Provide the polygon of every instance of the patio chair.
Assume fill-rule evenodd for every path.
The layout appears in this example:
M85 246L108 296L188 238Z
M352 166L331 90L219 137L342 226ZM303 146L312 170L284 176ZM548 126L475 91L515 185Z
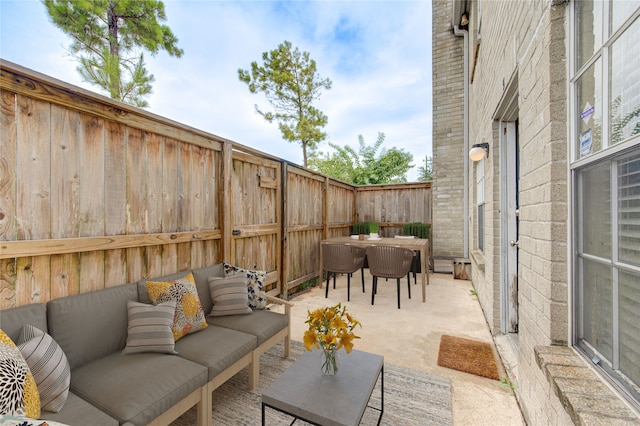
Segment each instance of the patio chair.
M336 288L336 275L339 273L347 274L347 300L350 301L350 280L353 273L359 269L361 270L362 280L362 285L363 293L365 292L364 273L364 266L366 249L362 247L358 247L346 244L322 244L322 250L323 261L327 279L325 297L328 298L329 286L329 279L331 274L333 274L333 287Z
M419 251L415 251L414 254L414 258L413 258L411 267L408 273L410 277L412 273L414 281L414 284L417 284L417 273L421 273L421 256ZM396 238L414 238L413 236L407 237L401 236L397 236L397 235L393 237Z
M414 252L409 249L391 246L371 246L367 248L367 255L370 271L373 276L372 297L371 302L373 306L377 287L378 277L389 278L395 278L397 281L397 287L398 309L400 309L400 279L407 276L408 286L408 292L409 300L411 297L411 289L409 272L411 267L414 256Z

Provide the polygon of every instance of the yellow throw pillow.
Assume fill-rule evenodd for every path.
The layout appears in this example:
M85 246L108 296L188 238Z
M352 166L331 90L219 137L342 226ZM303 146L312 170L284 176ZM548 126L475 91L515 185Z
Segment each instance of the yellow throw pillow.
M153 304L157 305L164 302L172 301L176 301L176 307L172 329L175 342L187 334L199 331L207 327L205 316L198 296L196 284L192 272L184 277L170 282L161 282L147 281L146 286L149 296Z
M0 330L0 415L11 415L24 416L37 419L40 415L40 398L35 380L29 368L20 351L15 344L4 331Z

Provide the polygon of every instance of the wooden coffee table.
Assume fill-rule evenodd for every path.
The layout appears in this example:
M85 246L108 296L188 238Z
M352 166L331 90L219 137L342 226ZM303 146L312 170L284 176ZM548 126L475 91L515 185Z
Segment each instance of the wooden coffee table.
M380 423L384 409L384 360L382 356L356 350L348 354L341 350L339 354L338 371L335 376L324 376L320 369L320 351L315 349L311 352L306 352L274 382L262 393L262 425L265 426L265 408L269 407L294 417L292 424L298 419L317 425L328 426L354 426L359 424L367 407L379 411L378 426ZM381 393L380 408L367 405L379 378Z

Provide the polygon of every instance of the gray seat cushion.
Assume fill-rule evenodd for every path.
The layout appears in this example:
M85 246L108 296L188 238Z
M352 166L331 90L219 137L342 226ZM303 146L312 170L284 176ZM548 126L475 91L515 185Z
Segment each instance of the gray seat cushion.
M289 323L289 317L283 314L272 312L268 310L254 310L252 314L248 315L227 316L217 317L207 317L207 323L231 329L256 336L260 345L283 329L287 327Z
M119 353L126 345L128 319L127 312L127 300L137 301L138 297L137 289L135 284L124 284L106 289L51 300L47 304L47 313L49 333L61 347L66 355L72 371L85 364L114 353Z
M179 356L207 367L208 371L208 381L212 380L214 377L257 347L257 338L253 335L213 325L210 325L203 330L187 335L176 342L175 349L178 352Z
M47 333L46 311L44 303L34 303L0 311L0 328L16 343L24 324L30 324Z
M71 389L76 394L123 423L128 422L139 425L147 424L195 390L207 383L207 368L175 355L148 353L125 355L117 353L84 365L74 370L71 376Z
M40 419L54 421L73 426L85 426L89 425L96 426L118 426L119 422L78 396L70 392L63 408L61 412L57 413L42 411Z

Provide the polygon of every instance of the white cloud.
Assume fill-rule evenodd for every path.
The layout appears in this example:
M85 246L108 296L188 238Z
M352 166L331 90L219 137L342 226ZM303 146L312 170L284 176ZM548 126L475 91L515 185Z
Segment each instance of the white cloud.
M254 110L254 104L268 108L263 95L252 95L237 77L238 68L248 69L252 60L261 63L261 55L287 40L302 51L308 51L317 63L319 76L333 80L333 88L323 93L317 106L330 118L326 129L332 143L357 147L357 135L362 134L367 144L375 142L378 132L386 133L385 147L397 146L413 154L416 167L431 151L431 7L429 1L301 1L281 2L263 1L165 0L167 23L179 40L179 45L186 52L181 59L172 58L162 51L155 57L145 56L148 68L155 77L154 92L149 99L151 112L297 163L302 164L301 147L282 140L276 124L268 124ZM99 91L80 81L74 61L64 53L69 40L50 23L40 2L2 0L0 4L1 34L0 56L5 59L93 91ZM417 166L408 177L415 177Z

